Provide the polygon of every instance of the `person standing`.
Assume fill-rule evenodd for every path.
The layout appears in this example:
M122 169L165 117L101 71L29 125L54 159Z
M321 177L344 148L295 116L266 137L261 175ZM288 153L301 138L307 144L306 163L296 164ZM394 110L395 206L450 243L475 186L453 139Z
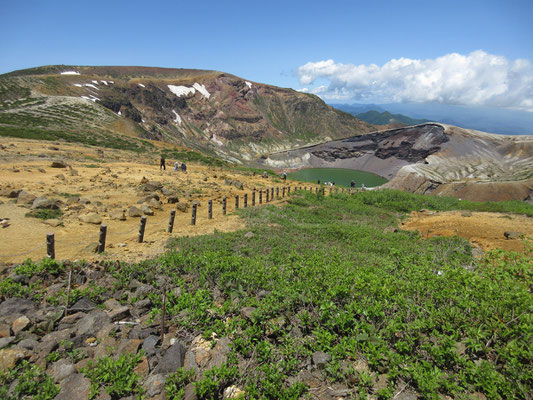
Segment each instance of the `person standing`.
M284 182L286 181L287 177L287 173L284 171L282 175L282 178Z
M179 167L179 163L177 160L174 164L174 171L178 172Z
M160 171L161 169L166 170L165 159L163 155L161 155L160 164Z

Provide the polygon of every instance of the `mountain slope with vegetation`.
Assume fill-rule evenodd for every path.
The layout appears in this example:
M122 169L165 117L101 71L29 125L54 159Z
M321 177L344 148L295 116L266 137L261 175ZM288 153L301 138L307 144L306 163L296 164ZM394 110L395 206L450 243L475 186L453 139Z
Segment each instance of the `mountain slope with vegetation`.
M0 76L0 135L51 140L62 139L114 148L121 147L142 151L149 145L143 138L183 145L232 161L254 160L268 153L365 133L375 130L373 126L327 105L316 96L248 81L222 72L185 69L173 69L142 67L110 67L48 66L13 72Z

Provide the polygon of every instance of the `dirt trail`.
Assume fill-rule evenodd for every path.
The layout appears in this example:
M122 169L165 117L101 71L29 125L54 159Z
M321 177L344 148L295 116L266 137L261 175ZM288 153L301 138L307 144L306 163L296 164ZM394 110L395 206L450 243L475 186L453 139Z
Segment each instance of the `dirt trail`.
M175 160L167 160L167 171L160 171L158 155L149 157L142 155L135 161L131 153L105 150L105 156L100 149L61 143L47 144L40 142L11 139L0 150L0 189L21 189L38 197L42 196L62 200L65 204L60 226L53 227L41 219L24 217L31 209L16 203L16 199L0 197L0 218L9 218L9 226L0 230L0 262L9 263L20 262L28 258L41 259L46 253L46 232L55 233L56 259L118 259L128 261L136 261L152 257L164 251L167 240L172 236L197 235L212 233L215 229L223 232L244 229L244 222L237 216L232 214L235 207L235 195L239 195L242 208L243 196L247 192L250 207L252 190L280 187L280 198L282 183L278 178L265 179L247 172L237 172L195 164L188 164L187 174L173 171L172 166ZM183 212L177 210L173 233L167 233L170 211L176 209L176 204L167 204L167 197L158 192L162 209L153 209L154 215L148 216L144 243L136 243L140 218L127 216L130 206L141 206L138 202L145 194L140 191L141 181L158 182L178 195L180 203L191 205L194 200L199 203L196 226L191 226L191 208ZM98 242L99 224L82 222L79 217L89 213L97 213L107 227L106 251L103 255L95 254L91 248ZM51 161L58 159L66 160L71 168L51 168ZM111 211L124 210L127 217L125 221L110 218ZM208 219L207 203L209 199L213 199L213 219ZM222 216L222 199L227 196L227 216ZM244 185L243 190L229 184L227 180L238 181ZM78 195L85 204L69 199ZM268 204L283 204L283 198ZM256 202L260 199L257 193Z
M16 204L17 200L0 196L0 219L9 218L9 226L0 229L0 263L18 263L28 258L39 259L46 255L46 232L55 233L56 259L117 259L127 261L137 261L155 256L163 252L168 239L173 236L210 234L216 230L226 232L245 228L244 222L237 215L231 215L234 209L235 195L239 195L242 208L244 194L248 192L248 201L251 206L251 191L274 187L283 187L283 182L277 178L263 179L260 175L194 164L188 165L188 174L172 171L173 160L167 160L167 171L160 171L157 153L136 155L132 153L72 144L10 139L0 143L0 189L21 189L38 197L43 196L63 201L63 213L58 226L50 226L47 221L24 216L30 211L30 207ZM510 250L524 251L524 243L519 239L506 239L503 232L514 231L533 236L533 219L522 216L487 213L448 212L444 213L415 213L403 223L402 229L419 230L423 237L439 235L448 236L457 235L465 238L485 250L498 247ZM141 206L138 202L146 193L140 191L142 181L157 182L178 195L180 203L191 205L194 200L199 203L196 226L191 226L191 210L176 212L173 234L166 233L170 213L177 205L167 203L167 197L158 192L161 197L161 209L154 209L154 216L148 216L144 243L136 243L140 217L128 217L129 206ZM105 254L95 254L93 249L98 241L99 225L80 221L80 216L95 212L108 227ZM69 164L69 168L51 168L51 162L61 158ZM111 218L111 213L124 209L127 218L123 221ZM207 214L207 201L213 199L213 219L209 220ZM222 199L227 196L227 216L222 216ZM243 190L228 184L228 180L243 183ZM286 200L280 199L269 204L281 204ZM82 201L78 201L72 196L79 196Z
M413 212L408 220L404 221L400 228L411 231L418 230L424 238L435 236L460 236L470 241L474 246L478 246L485 251L498 248L520 252L524 252L526 245L520 237L507 239L504 232L516 232L533 239L533 218L521 215L510 215L498 213L460 211L450 211L448 212Z

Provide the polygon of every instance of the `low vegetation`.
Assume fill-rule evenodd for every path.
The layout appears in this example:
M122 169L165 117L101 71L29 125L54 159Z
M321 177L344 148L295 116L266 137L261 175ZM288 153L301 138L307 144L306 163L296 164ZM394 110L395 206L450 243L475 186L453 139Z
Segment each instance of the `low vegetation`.
M450 199L386 191L326 197L304 192L294 194L285 207L266 206L238 210L249 225L245 231L171 239L168 254L137 264L107 262L102 267L107 280L114 283L99 290L96 280L85 295L101 305L106 295L118 297L124 304L132 304L145 298L150 299L152 319L157 319L161 314L163 284L167 287L165 309L167 320L180 339L202 335L207 341L228 336L231 350L225 363L199 374L183 368L168 376L166 382L167 398L182 399L186 385L192 383L198 399L221 399L224 389L231 385L240 386L248 399L294 399L311 395L309 390L312 379L319 379L326 385L340 385L359 398L391 398L403 388L409 387L424 399L454 398L467 399L481 393L489 399L527 399L533 388L531 337L533 299L530 292L533 275L532 247L525 255L497 250L486 253L481 259L474 258L469 243L458 237L422 240L416 232L395 231L399 217L412 210L431 209L504 210L533 216L533 207L516 203L473 203ZM140 351L136 355L99 359L82 372L90 379L93 396L104 389L112 398L130 395L142 396L143 388L133 369L143 356ZM44 297L41 287L50 274L66 275L66 267L29 261L16 268L19 275L40 277L31 280L36 286L31 292L0 285L1 296ZM133 280L156 288L147 294L121 297ZM328 355L319 367L314 359L319 354ZM61 293L54 301L62 303L65 297ZM84 263L77 263L73 269L84 269ZM305 371L315 371L311 379Z

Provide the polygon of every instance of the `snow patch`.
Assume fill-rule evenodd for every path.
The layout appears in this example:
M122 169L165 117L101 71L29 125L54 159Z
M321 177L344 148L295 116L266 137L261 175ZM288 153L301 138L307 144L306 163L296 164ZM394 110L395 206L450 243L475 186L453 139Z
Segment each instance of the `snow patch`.
M190 93L195 94L196 92L197 91L201 93L205 98L209 99L211 94L209 93L203 84L201 86L200 84L196 82L192 87L183 86L167 85L170 91L179 97L189 95Z
M98 85L98 81L94 80L92 80L92 83L96 85Z
M85 96L82 96L80 97L86 100L89 100L95 102L99 100L99 99L94 96L89 97Z
M251 90L252 86L252 83L247 81L245 81L245 83Z
M174 115L175 113L176 119L175 117L174 122L178 123L180 125L182 124L182 120L178 113L177 112L173 110Z
M101 80L102 83L107 86L108 85L107 81L103 80Z
M177 96L180 97L184 95L188 95L190 93L194 94L196 89L183 86L168 85L169 90Z
M223 146L223 142L218 139L217 138L215 134L214 133L211 139L211 140L219 146Z
M74 86L79 87L83 87L83 85L81 84L74 84Z
M65 71L60 73L62 74L60 75L80 75L80 73L76 71Z
M205 85L200 85L200 84L196 82L193 86L193 88L194 88L200 92L204 97L208 99L210 98L210 94L205 87Z
M85 87L89 87L93 88L97 90L98 90L100 89L93 84L84 84Z
M118 111L117 115L118 114L120 117L122 115L121 112L122 111Z
M145 85L141 83L138 83L138 87L139 86L143 88L145 88Z

